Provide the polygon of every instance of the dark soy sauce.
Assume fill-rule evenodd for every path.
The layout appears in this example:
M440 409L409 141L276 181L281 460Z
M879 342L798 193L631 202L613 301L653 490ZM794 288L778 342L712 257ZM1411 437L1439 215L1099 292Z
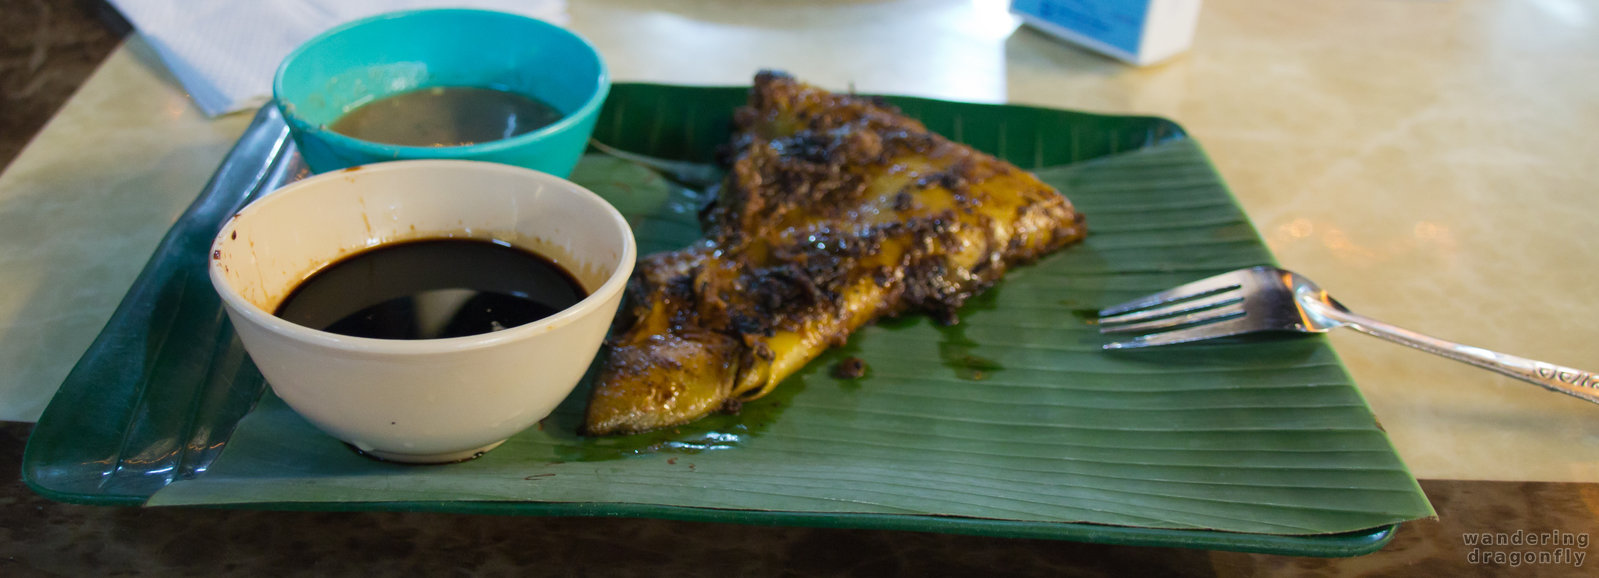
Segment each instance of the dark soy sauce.
M275 313L278 317L306 327L356 337L405 340L446 338L483 334L534 322L566 309L586 297L586 292L570 273L541 255L499 242L458 239L441 239L388 244L350 256L317 272L294 289Z
M426 88L380 98L347 112L327 127L332 131L363 140L396 145L429 147L458 146L504 139L536 130L557 122L564 115L552 105L525 95L496 89L452 86Z

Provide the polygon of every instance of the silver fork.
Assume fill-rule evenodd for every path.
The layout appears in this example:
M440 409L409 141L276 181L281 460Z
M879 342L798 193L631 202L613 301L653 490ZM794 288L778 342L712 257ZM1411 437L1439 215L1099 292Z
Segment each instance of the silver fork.
M1551 390L1599 404L1599 377L1592 373L1438 339L1385 323L1349 311L1308 278L1276 267L1262 266L1228 272L1098 311L1101 334L1138 335L1132 339L1105 344L1104 349L1126 349L1181 343L1263 331L1324 332L1334 328L1344 327L1520 379Z

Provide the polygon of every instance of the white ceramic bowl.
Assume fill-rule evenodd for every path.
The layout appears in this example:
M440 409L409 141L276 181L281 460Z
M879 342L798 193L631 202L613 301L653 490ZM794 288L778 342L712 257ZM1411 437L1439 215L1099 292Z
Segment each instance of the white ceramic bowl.
M315 176L280 189L246 207L223 227L211 248L210 277L243 344L279 398L323 431L379 458L402 462L435 463L466 459L485 452L548 415L574 388L598 351L618 306L637 257L634 239L625 219L604 199L570 181L523 168L472 161L424 160L381 163ZM590 294L578 304L539 321L493 333L444 339L388 340L351 337L311 329L278 318L272 313L298 284L325 266L349 254L389 242L433 238L496 239L541 254L569 270Z

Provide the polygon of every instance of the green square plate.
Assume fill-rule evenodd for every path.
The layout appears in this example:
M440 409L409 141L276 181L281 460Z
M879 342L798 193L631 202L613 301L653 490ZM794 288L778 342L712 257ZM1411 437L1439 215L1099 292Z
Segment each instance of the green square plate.
M1326 556L1356 555L1380 549L1398 523L1433 513L1325 339L1316 336L1223 342L1131 352L1107 352L1084 312L1200 277L1274 260L1196 143L1169 120L892 97L888 99L934 130L1016 163L1061 189L1089 217L1090 240L1017 270L962 311L962 323L942 328L919 316L882 322L859 333L737 416L720 415L666 432L590 440L575 435L586 384L546 421L478 460L451 466L402 466L365 460L313 429L272 395L239 345L206 276L205 253L218 225L246 201L302 174L276 113L264 109L205 191L167 236L110 322L62 386L30 438L22 472L29 486L53 499L97 505L180 504L318 510L412 510L534 515L653 517L742 523L913 530ZM746 89L624 84L614 86L594 138L626 151L703 168L712 158ZM611 200L631 219L644 253L680 247L697 237L697 188L615 157L588 155L572 178ZM861 380L835 380L826 369L848 354L867 361L869 374Z

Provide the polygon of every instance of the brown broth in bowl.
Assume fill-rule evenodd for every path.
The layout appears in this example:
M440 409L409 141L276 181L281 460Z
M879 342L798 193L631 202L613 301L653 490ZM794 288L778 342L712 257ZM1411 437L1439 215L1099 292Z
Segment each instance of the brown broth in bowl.
M435 147L459 146L504 139L527 133L552 124L562 118L562 113L548 103L522 94L495 89L471 87L433 87L382 97L349 111L328 126L332 131L365 141L404 146Z
M310 328L353 337L406 340L460 337L498 331L537 321L573 306L588 295L571 273L539 254L498 242L462 239L438 239L387 244L349 256L318 271L296 287L274 313L280 318Z

